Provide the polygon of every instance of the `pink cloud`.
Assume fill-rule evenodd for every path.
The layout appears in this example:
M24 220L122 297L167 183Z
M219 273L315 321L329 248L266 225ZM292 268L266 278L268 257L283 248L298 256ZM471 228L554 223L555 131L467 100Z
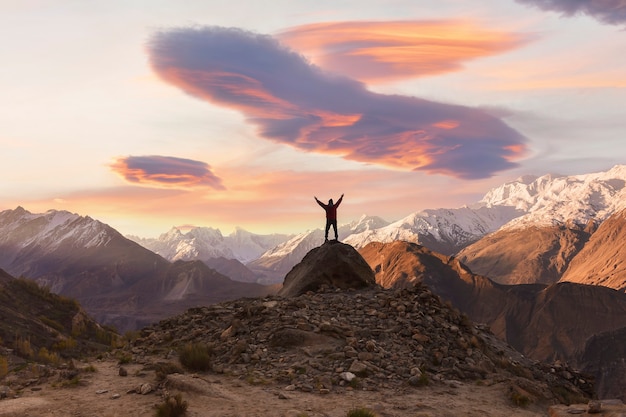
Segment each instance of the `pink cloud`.
M474 59L502 53L527 43L527 38L518 34L485 30L468 22L458 21L366 21L364 22L330 22L305 25L296 27L281 32L276 36L291 48L302 51L321 67L339 73L346 74L365 82L377 82L396 81L400 78L410 78L441 74L461 69L464 62Z
M238 110L244 114L249 122L257 127L259 135L269 140L289 145L302 151L336 155L346 159L398 169L422 171L469 179L483 178L516 166L514 160L524 155L526 138L497 118L480 109L435 102L414 97L372 93L359 81L324 71L272 37L231 28L204 27L174 29L156 33L147 44L152 67L161 78L197 98Z
M207 187L219 190L224 190L221 179L213 174L209 165L201 161L172 157L151 155L153 156L130 156L118 158L111 166L112 170L120 175L128 181L134 183L166 187L181 188Z

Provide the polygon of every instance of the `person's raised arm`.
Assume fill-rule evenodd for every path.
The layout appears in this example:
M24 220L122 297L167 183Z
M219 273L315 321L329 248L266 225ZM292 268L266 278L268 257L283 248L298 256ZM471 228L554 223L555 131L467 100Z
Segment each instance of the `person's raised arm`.
M325 208L325 206L322 202L318 200L316 196L314 196L315 201L323 208Z
M341 196L335 205L335 206L339 206L340 202L341 203L344 196L344 194L341 195Z

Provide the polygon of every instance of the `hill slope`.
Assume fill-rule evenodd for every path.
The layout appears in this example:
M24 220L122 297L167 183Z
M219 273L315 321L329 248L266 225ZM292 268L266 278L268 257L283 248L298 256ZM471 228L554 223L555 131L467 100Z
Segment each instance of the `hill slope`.
M111 330L103 328L90 317L75 300L53 294L46 289L39 287L35 282L24 279L15 279L0 268L0 345L13 349L16 354L26 358L48 361L51 357L41 351L43 347L49 355L78 356L108 349L116 336Z
M561 283L550 285L500 285L480 275L475 275L455 258L436 253L416 244L405 242L395 242L390 244L372 243L359 251L375 272L377 282L389 288L406 288L418 283L425 283L436 294L449 301L475 321L488 324L494 333L522 353L535 359L545 361L563 360L579 366L588 339L598 333L626 327L626 295L608 288L568 283Z
M626 211L622 211L613 215L603 222L578 254L574 257L560 280L580 283L606 286L626 293L626 249L624 245L626 238Z

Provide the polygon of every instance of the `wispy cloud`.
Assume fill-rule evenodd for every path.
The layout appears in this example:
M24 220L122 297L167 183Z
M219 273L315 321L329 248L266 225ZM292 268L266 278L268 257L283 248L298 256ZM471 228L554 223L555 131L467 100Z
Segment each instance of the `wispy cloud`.
M218 190L225 189L220 178L213 174L209 165L203 162L188 159L165 156L150 155L152 156L130 156L118 158L115 162L110 165L112 170L120 175L129 182L162 187L185 188L208 187Z
M526 139L499 119L480 109L434 102L414 97L372 93L362 82L324 71L268 35L261 35L234 28L208 27L194 27L161 31L153 35L148 44L151 63L155 71L165 80L197 98L241 111L249 122L257 126L259 135L267 139L292 146L303 151L336 155L351 160L405 170L416 170L469 179L484 178L517 165L514 160L525 154Z
M287 45L304 53L322 68L348 75L368 83L392 81L396 81L400 78L410 78L441 74L461 69L464 62L477 58L498 54L518 47L528 42L529 38L519 34L486 30L481 28L470 22L453 20L455 21L390 21L332 22L311 24L291 28L279 33L277 37Z
M517 0L517 2L536 6L544 10L556 11L568 16L579 14L584 14L590 16L599 21L607 24L622 25L626 23L626 0Z

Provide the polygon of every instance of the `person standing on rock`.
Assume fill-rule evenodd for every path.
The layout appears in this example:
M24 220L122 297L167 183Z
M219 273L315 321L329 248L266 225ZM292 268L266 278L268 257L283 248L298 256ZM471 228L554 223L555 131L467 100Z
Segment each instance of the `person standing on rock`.
M328 204L323 203L314 196L315 201L325 210L326 214L325 239L325 241L328 241L328 235L331 225L333 226L335 235L335 240L338 240L337 223L337 208L342 201L344 194L342 194L338 201L334 204L332 199L329 199Z

